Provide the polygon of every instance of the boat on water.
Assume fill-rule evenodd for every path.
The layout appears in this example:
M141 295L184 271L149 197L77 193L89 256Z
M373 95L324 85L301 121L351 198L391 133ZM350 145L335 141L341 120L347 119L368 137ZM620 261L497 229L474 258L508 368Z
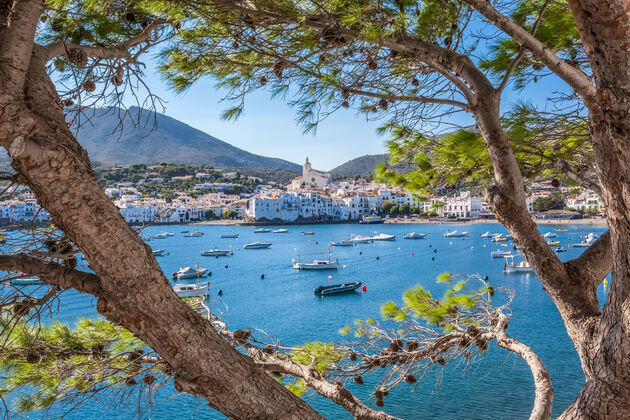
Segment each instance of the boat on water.
M527 261L524 260L519 263L518 264L514 263L514 257L512 256L510 257L505 257L504 273L507 274L522 273L526 273L533 272L533 270L530 266Z
M342 240L338 242L333 241L331 244L334 247L353 246L354 244L355 243L351 240Z
M201 237L205 235L205 233L198 231L195 231L191 232L184 234L184 237Z
M320 286L314 289L314 293L321 296L327 295L338 294L353 292L362 286L362 282L352 282L354 283L336 284L337 285Z
M263 228L258 228L254 230L254 233L266 233L271 232L271 229Z
M272 244L270 243L258 242L254 242L252 243L251 243L243 245L243 248L246 249L259 249L268 248L272 246Z
M559 235L553 232L548 232L541 236L543 236L543 238L557 238L558 236Z
M565 252L568 250L561 246L558 247L554 249L556 253Z
M209 296L209 288L210 290L209 282L199 284L176 284L172 287L179 297L191 297L200 296L205 297Z
M490 238L494 235L488 231L480 235L480 238Z
M190 231L188 230L182 230L181 233L187 233Z
M358 222L361 224L380 224L384 223L385 220L377 216L363 216L363 218Z
M329 259L330 260L314 260L310 263L305 263L293 260L293 268L300 270L319 270L334 269L338 269L338 259L333 260Z
M373 236L372 235L372 240L375 241L394 241L396 237L395 235L386 234L384 233L380 233L380 234Z
M558 246L560 245L560 241L547 241L547 244L550 246Z
M153 255L156 256L160 256L164 255L165 250L163 249L153 249Z
M45 283L41 281L36 277L19 277L21 278L17 278L10 280L10 284L13 285L18 286L37 285L41 285Z
M468 232L461 232L457 230L452 230L454 231L447 231L444 235L444 237L464 237L468 236Z
M288 229L276 229L271 232L273 233L287 233L288 231Z
M406 234L403 237L403 239L424 239L426 238L426 234L422 233L413 232Z
M222 234L221 233L220 238L238 238L239 236L239 234L237 233L234 233L230 234Z
M495 250L494 247L491 253L491 258L500 258L511 257L513 256L510 250L508 250L507 245L502 245L503 249L501 248Z
M173 278L181 279L188 278L192 278L204 276L208 271L207 269L198 267L194 268L190 267L186 267L184 268L180 268L176 273L175 271L172 275Z
M557 228L553 229L556 231L567 231L567 229Z
M218 249L215 247L216 248L209 250L199 252L201 256L226 256L228 255L230 251L228 250L222 250Z
M370 236L359 235L355 235L348 241L351 241L353 243L366 243L373 242L373 238Z
M161 234L157 234L150 239L166 239L170 236L165 233L159 233Z
M507 241L507 237L502 234L495 234L494 236L493 234L491 241L494 242L505 242Z
M594 243L596 239L596 237L592 232L585 237L584 238L582 242L571 245L574 247L588 247Z
M314 235L315 233L314 231L306 232L305 233L304 231L300 233L303 235Z

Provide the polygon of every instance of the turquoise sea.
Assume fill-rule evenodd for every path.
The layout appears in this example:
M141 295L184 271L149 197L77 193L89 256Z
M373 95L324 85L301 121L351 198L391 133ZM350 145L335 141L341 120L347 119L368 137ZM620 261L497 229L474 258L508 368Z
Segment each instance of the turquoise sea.
M478 236L484 232L506 232L505 228L497 224L455 225L421 225L399 224L373 225L344 224L331 225L281 226L289 229L289 233L253 233L254 227L196 226L153 226L143 230L143 236L168 231L177 235L166 239L154 239L148 243L155 249L165 249L167 254L157 258L167 276L181 267L199 265L211 271L211 307L219 307L217 291L223 290L222 300L229 309L223 318L231 329L254 327L261 329L288 345L295 345L314 340L341 342L345 339L337 330L357 318L380 317L380 305L389 299L400 302L403 291L418 283L440 297L444 287L435 283L436 276L444 272L488 275L491 284L513 289L515 296L512 306L513 317L507 332L532 347L540 356L551 374L555 393L553 416L559 415L577 395L584 381L578 358L566 333L557 310L533 274L503 274L503 259L490 259L492 242ZM533 381L525 363L492 344L484 359L471 367L449 365L442 371L436 370L417 386L403 384L385 399L385 410L391 414L408 419L527 419L533 400ZM139 413L137 399L122 401L103 398L72 412L54 409L47 413L32 413L29 418L63 416L67 419L101 418L116 419L142 418L147 419L205 419L224 418L201 401L187 395L177 395L172 386L165 386L156 393L152 407ZM341 268L337 271L299 272L291 268L291 260L298 254L327 252L330 241L345 239L348 234L372 234L376 231L396 235L396 242L377 242L333 249L333 258L338 257ZM57 319L73 322L80 317L97 317L94 299L71 291L63 295ZM313 290L316 286L361 280L368 288L365 292L321 298L314 296ZM327 400L312 395L305 398L327 418L338 419L351 418L345 411ZM605 229L564 226L568 231L557 232L563 246L578 242L589 232L602 233ZM373 378L361 386L349 383L349 388L376 409L369 395L374 383ZM216 247L223 249L232 248L233 255L217 258L200 256L199 251ZM241 245L255 241L273 242L271 249L243 250ZM457 229L469 232L468 238L444 238L446 230ZM563 261L577 257L585 248L570 248L560 255ZM427 233L426 240L403 240L402 235L413 231ZM202 230L206 236L193 238L184 237L182 230ZM239 239L220 239L220 233L239 233ZM554 230L554 226L540 226L542 233ZM600 285L600 298L605 299L606 290ZM301 231L314 231L315 235L302 235Z

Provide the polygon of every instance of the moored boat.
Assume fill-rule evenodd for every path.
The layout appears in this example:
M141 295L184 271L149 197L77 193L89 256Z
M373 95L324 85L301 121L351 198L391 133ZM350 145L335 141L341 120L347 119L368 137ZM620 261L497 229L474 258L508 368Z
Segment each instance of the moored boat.
M300 262L293 260L293 268L300 270L315 270L338 269L338 259L333 260L315 260L311 263L306 263Z
M559 253L562 252L566 252L567 250L561 246L560 246L556 248L555 247L555 252Z
M490 238L494 235L488 231L480 235L481 238Z
M412 232L403 236L403 239L424 239L426 238L426 234L422 233Z
M494 242L505 242L507 241L507 237L506 237L502 234L495 234L494 236L493 234L491 241Z
M519 263L518 264L514 263L514 257L512 256L510 257L505 257L506 261L504 267L504 273L507 274L522 273L526 273L533 272L533 270L530 266L527 261L524 260Z
M550 246L558 246L560 245L560 241L547 241L547 244Z
M350 241L354 243L364 243L373 242L373 238L369 236L359 235L355 235L348 241Z
M333 241L331 244L334 247L353 246L354 244L355 243L350 240L342 240L338 242Z
M302 235L314 235L315 233L314 231L306 232L303 231L302 233L301 231Z
M571 245L574 247L589 247L596 239L595 234L591 233L586 236L582 242Z
M209 295L209 282L199 284L176 284L172 287L179 297L191 297L200 296L205 297Z
M271 232L271 229L263 228L258 228L254 230L254 233L266 233Z
M545 238L556 238L559 236L556 233L552 232L548 232L543 235L541 235Z
M220 238L238 238L239 236L239 234L237 233L234 233L230 234L222 234L221 233Z
M246 249L259 249L268 248L272 246L272 244L270 243L258 242L254 242L252 243L251 243L243 245L243 248Z
M345 293L352 292L356 290L361 287L362 283L360 282L352 282L354 283L336 284L337 285L320 286L314 289L314 293L321 296L328 295Z
M273 233L287 233L288 231L288 229L276 229L271 232Z
M190 278L200 277L205 275L209 271L204 268L200 268L184 267L186 268L181 268L176 272L173 273L172 277L177 279Z
M221 250L216 248L209 250L199 252L201 256L224 256L228 255L230 251L228 250Z
M25 286L30 285L41 285L45 283L41 281L36 277L19 277L21 278L17 278L10 280L10 284L13 285Z
M184 234L184 237L200 237L205 235L205 233L198 231L195 231L191 232Z
M498 250L493 249L491 252L491 258L499 258L512 257L512 253L507 248L505 249L496 249Z
M372 235L372 240L377 241L394 241L396 237L395 235L386 234L384 233L380 233L380 234L373 236Z
M154 249L153 251L152 249L154 257L155 256L162 256L164 254L165 250L163 249Z
M454 231L447 231L444 235L444 237L464 237L468 236L468 232L461 232L457 230L452 230Z

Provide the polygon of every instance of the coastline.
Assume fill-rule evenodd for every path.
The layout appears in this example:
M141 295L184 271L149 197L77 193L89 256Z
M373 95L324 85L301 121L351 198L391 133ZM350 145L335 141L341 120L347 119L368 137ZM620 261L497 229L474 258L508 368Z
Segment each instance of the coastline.
M231 226L257 226L272 225L276 226L285 225L303 225L326 224L358 224L358 221L341 221L332 223L328 222L324 223L320 222L304 222L300 223L290 222L246 222L239 220L211 220L206 221L191 223L191 225L208 225ZM452 221L441 221L426 219L386 219L384 224L454 224L458 225L475 224L501 224L495 219L481 219L461 221L454 220ZM570 225L600 227L608 227L606 219L585 218L581 219L560 220L546 219L533 219L537 225L560 225L558 226Z

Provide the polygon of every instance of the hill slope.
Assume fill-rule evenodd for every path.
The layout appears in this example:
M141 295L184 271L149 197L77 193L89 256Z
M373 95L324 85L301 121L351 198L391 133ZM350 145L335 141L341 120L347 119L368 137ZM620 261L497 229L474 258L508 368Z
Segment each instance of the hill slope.
M158 113L154 116L151 112L134 107L129 109L132 117L126 116L122 122L122 135L114 131L120 122L116 112L118 108L104 108L97 110L91 121L80 128L77 137L82 146L88 151L90 159L113 164L123 164L169 162L195 165L206 164L218 167L271 167L282 168L294 171L301 171L301 167L297 164L280 159L261 156L242 150L166 115ZM142 122L134 127L133 120Z
M379 155L366 155L351 160L337 167L330 171L333 178L350 177L357 175L363 176L372 175L379 164L387 164L388 160L388 154L381 154Z

